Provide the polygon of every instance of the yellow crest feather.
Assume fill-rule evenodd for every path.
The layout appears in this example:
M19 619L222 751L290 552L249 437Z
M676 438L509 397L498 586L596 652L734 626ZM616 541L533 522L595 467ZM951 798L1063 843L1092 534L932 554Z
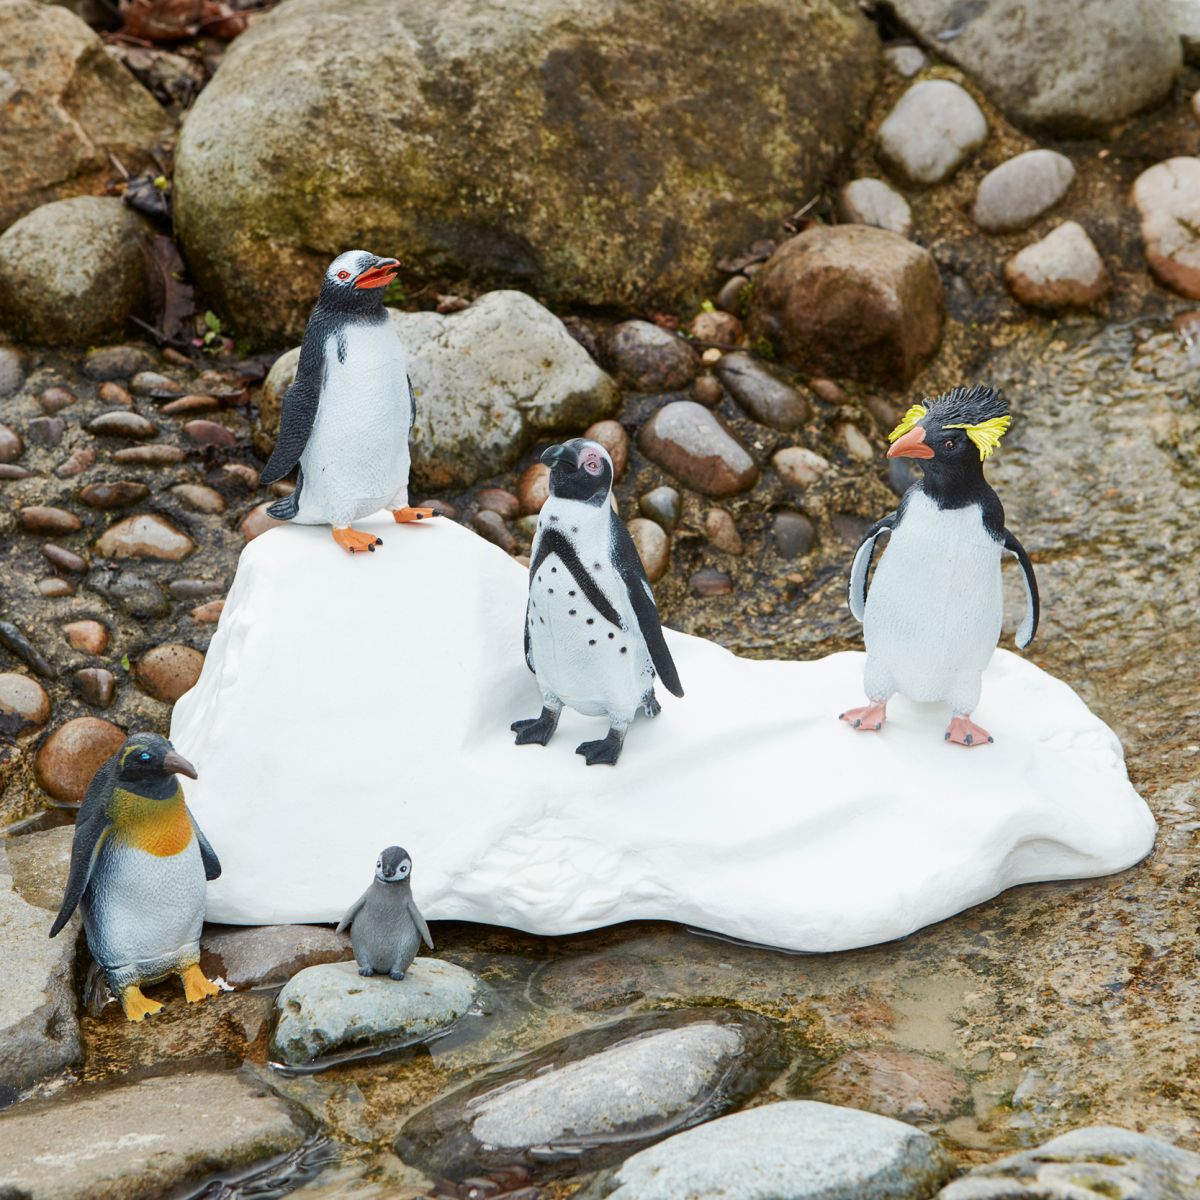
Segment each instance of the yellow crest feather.
M928 408L921 404L914 404L906 412L898 425L888 436L889 442L894 442L913 428L928 414Z
M1003 415L975 425L961 424L946 426L948 428L960 428L965 430L967 435L979 450L981 462L991 456L1000 440L1008 430L1012 420L1011 415Z

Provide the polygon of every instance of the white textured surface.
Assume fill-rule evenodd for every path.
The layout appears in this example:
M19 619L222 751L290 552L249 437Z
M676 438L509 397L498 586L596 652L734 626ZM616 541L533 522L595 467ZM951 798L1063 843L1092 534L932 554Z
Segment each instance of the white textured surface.
M370 557L343 555L321 528L274 528L246 546L198 685L175 706L171 740L200 770L187 801L225 866L209 892L209 920L239 923L337 920L356 897L381 847L398 842L414 856L414 896L428 919L461 918L556 935L635 918L668 919L791 949L831 951L897 938L1023 882L1105 874L1136 863L1151 847L1156 825L1127 780L1119 742L1067 686L1007 651L996 652L975 718L996 737L994 745L970 751L943 743L946 709L894 700L883 735L858 734L836 720L841 709L862 701L862 654L845 652L814 662L744 661L709 641L667 632L687 698L662 697L662 716L633 723L618 767L589 767L573 752L579 741L603 735L603 721L566 711L551 746L513 746L510 721L537 714L541 697L521 653L527 574L501 551L449 521L398 528L383 513L360 524L378 530L386 545Z

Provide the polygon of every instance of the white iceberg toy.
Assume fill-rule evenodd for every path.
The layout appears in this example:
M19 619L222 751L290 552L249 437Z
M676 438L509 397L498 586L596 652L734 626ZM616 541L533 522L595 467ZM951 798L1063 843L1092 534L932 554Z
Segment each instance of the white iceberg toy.
M522 653L527 574L503 552L449 520L400 529L383 513L359 524L385 538L371 557L339 554L322 528L276 528L247 545L198 683L175 707L170 738L200 771L188 802L223 861L223 875L210 885L208 919L227 923L336 922L356 896L381 844L402 843L422 865L414 891L425 917L494 923L543 934L564 934L631 919L667 919L750 941L801 951L837 951L898 938L1026 882L1104 875L1133 865L1152 848L1156 823L1127 778L1119 741L1068 686L1008 651L998 650L986 674L979 718L995 736L995 745L970 751L942 742L945 708L896 700L884 732L869 738L838 723L838 712L861 691L862 654L843 652L815 662L747 661L706 640L667 631L687 698L664 697L661 716L632 725L618 767L587 767L574 748L584 738L603 736L603 723L566 711L550 746L514 746L511 721L538 710L540 696Z

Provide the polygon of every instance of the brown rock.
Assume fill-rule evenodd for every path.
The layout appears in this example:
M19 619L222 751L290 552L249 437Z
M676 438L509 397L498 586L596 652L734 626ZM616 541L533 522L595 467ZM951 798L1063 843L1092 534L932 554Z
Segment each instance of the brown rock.
M267 510L274 501L267 501L253 508L241 522L240 529L247 543L269 530L285 523L268 516Z
M217 422L202 419L187 422L183 427L184 433L198 445L230 448L237 445L237 437L229 428Z
M689 487L717 497L732 495L748 490L758 480L758 469L746 450L709 410L694 402L681 400L672 402L659 409L640 431L639 445L645 455Z
M14 461L22 454L24 447L23 442L19 434L4 424L0 424L0 463L8 463Z
M96 656L103 654L109 645L109 634L105 625L96 620L86 619L68 623L63 626L63 632L70 646L76 650L89 655Z
M217 623L225 605L224 598L210 601L193 608L190 614L194 620L200 623Z
M204 663L204 655L191 647L176 643L164 643L147 652L134 666L134 677L140 688L150 696L168 703L174 703L193 686L199 677Z
M482 509L474 515L471 521L471 527L484 538L501 548L507 553L511 553L517 548L515 539L498 512L490 509Z
M125 740L125 733L113 723L93 717L82 717L68 721L53 732L40 748L35 759L35 775L38 783L52 798L66 804L80 804L87 788L99 767L118 750Z
M522 514L538 514L549 496L549 468L544 464L540 462L531 465L523 472L518 482L517 492Z
M516 496L506 490L498 488L487 488L480 491L475 498L481 509L494 511L506 520L512 520L520 514L520 501Z
M668 567L670 543L668 535L657 522L637 516L628 522L628 529L643 565L648 579L653 584L663 577Z
M936 264L927 251L891 232L866 226L846 225L832 227L816 226L782 244L757 276L751 302L750 333L769 340L781 360L816 372L897 385L907 384L935 351L940 339L943 306L942 287Z
M55 576L39 580L37 585L39 593L46 598L58 598L73 595L75 590L73 584L62 578Z
M217 514L223 512L226 507L225 499L215 489L202 485L184 483L174 486L169 490L192 510L209 514Z
M148 495L148 489L146 485L133 481L114 481L116 482L95 483L87 485L78 492L78 500L94 509L109 510L127 506L143 499Z
M158 430L149 420L135 412L119 409L99 415L88 423L87 428L88 432L96 436L142 439L153 437Z
M133 405L133 399L129 392L119 384L111 381L104 381L97 390L97 396L103 403L121 408L132 409Z
M689 580L689 586L692 594L697 597L710 597L730 594L733 590L731 576L714 568L702 568L691 576Z
M182 448L168 445L148 445L124 448L112 454L113 461L122 464L133 464L151 466L173 465L185 461L186 453Z
M629 438L623 426L615 420L604 420L591 425L584 433L583 437L596 441L607 450L613 463L614 479L621 479L628 461L629 449Z
M77 516L65 510L48 506L30 506L19 509L17 516L19 524L25 531L52 536L62 536L76 532L82 528L82 522Z
M1132 198L1139 211L1146 258L1151 269L1160 281L1186 297L1200 300L1200 157L1179 156L1156 164L1139 175L1133 186Z
M69 478L76 477L81 474L94 463L96 456L95 450L90 446L79 446L55 469L54 473L57 478Z
M749 284L749 280L745 275L735 274L724 283L717 295L715 303L717 308L740 317L743 310L746 289Z
M686 386L696 373L699 364L697 354L686 340L650 322L635 320L624 322L613 329L605 344L607 357L620 382L633 391L645 393L660 393L680 390Z
M14 464L4 463L0 463L0 481L15 481L31 477L33 472Z
M44 412L50 415L55 414L76 402L76 395L65 387L57 386L50 386L43 390L39 397L39 402Z
M711 544L719 550L734 555L744 554L744 544L733 518L726 510L719 508L710 508L705 515L705 534Z
M183 391L182 386L175 380L152 370L143 370L135 374L130 382L132 390L136 394L156 398L174 397Z
M1072 220L1061 224L1044 238L1024 248L1007 261L1004 268L1006 282L1018 300L1033 307L1050 310L1068 307L1086 307L1101 299L1109 290L1110 280L1102 260L1084 229Z
M776 551L781 557L788 559L805 555L813 549L816 539L816 529L808 515L787 510L778 512L773 523L772 536Z
M786 485L797 488L809 487L830 469L830 463L820 455L804 447L787 447L777 452L772 459L772 464Z
M165 415L174 416L187 415L218 410L221 404L215 397L199 394L189 394L164 405L160 411Z
M88 565L85 559L63 547L49 543L42 545L40 549L43 556L55 567L60 570L73 573L81 573L86 571Z
M691 321L690 332L696 341L702 343L713 343L726 346L739 344L744 336L742 324L738 317L729 312L718 310L716 311L702 311Z
M788 431L798 429L809 417L809 403L796 389L779 377L768 367L749 354L740 351L724 355L714 369L719 380L746 412L757 422L777 430Z
M858 461L865 462L872 462L875 458L875 451L868 439L856 426L849 424L838 427L838 435L849 454Z
M192 540L165 520L153 514L139 514L124 519L111 526L96 543L96 550L100 555L110 558L147 558L178 561L194 551L196 547Z
M693 382L691 389L691 394L694 400L708 408L716 408L720 403L724 395L720 382L713 375L702 375Z
M968 1084L950 1068L931 1058L890 1047L877 1047L852 1051L843 1055L818 1073L812 1080L814 1098L833 1104L863 1109L905 1121L941 1121L960 1112L971 1102Z
M814 377L809 379L808 384L813 393L823 401L831 405L840 406L848 403L848 398L844 390L835 382L829 379L821 377Z
M86 702L100 708L107 708L115 697L116 681L112 672L104 668L81 668L73 674L82 696Z
M219 977L236 990L279 986L305 967L351 959L353 954L348 935L338 934L328 927L305 925L272 925L247 928L211 925L205 928L201 941L201 967L210 978Z
M149 369L152 364L151 356L140 347L128 345L117 345L96 348L88 352L83 365L84 374L90 379L105 381L119 379L127 379L138 373ZM105 394L100 391L101 399Z
M251 492L257 489L260 484L260 472L244 464L236 463L227 463L222 466L216 481L234 489Z
M0 733L12 737L30 733L44 725L50 716L50 702L46 692L38 682L29 676L16 673L0 673Z

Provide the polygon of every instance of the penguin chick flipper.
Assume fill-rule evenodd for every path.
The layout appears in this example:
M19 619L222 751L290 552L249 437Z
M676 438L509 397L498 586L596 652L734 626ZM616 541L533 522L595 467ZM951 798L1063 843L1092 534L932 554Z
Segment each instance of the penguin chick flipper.
M886 703L879 703L860 707L848 710L840 715L839 719L848 723L856 730L863 732L873 732L881 730L886 718Z
M408 910L413 922L426 945L431 950L435 949L429 928L415 902L409 897Z
M152 1000L145 996L137 985L130 985L121 990L120 1001L126 1018L131 1022L137 1022L148 1016L154 1015L162 1010L164 1004Z
M333 527L331 531L333 538L337 544L351 553L356 553L365 551L374 552L377 545L382 545L382 539L373 534L364 533L348 527L343 528Z
M198 964L192 964L179 973L179 977L184 988L186 1002L190 1004L199 1002L209 997L219 995L220 988L206 977Z
M342 934L350 929L356 916L364 906L373 888L368 888L348 910L336 928L335 933Z
M945 733L945 741L971 748L993 743L994 739L986 730L972 722L968 716L955 716L951 721Z
M438 513L435 509L428 507L418 507L406 506L402 508L391 510L393 518L397 523L411 523L436 517Z
M611 727L608 735L603 739L582 743L576 749L576 753L584 756L587 765L617 765L623 745L624 732Z

